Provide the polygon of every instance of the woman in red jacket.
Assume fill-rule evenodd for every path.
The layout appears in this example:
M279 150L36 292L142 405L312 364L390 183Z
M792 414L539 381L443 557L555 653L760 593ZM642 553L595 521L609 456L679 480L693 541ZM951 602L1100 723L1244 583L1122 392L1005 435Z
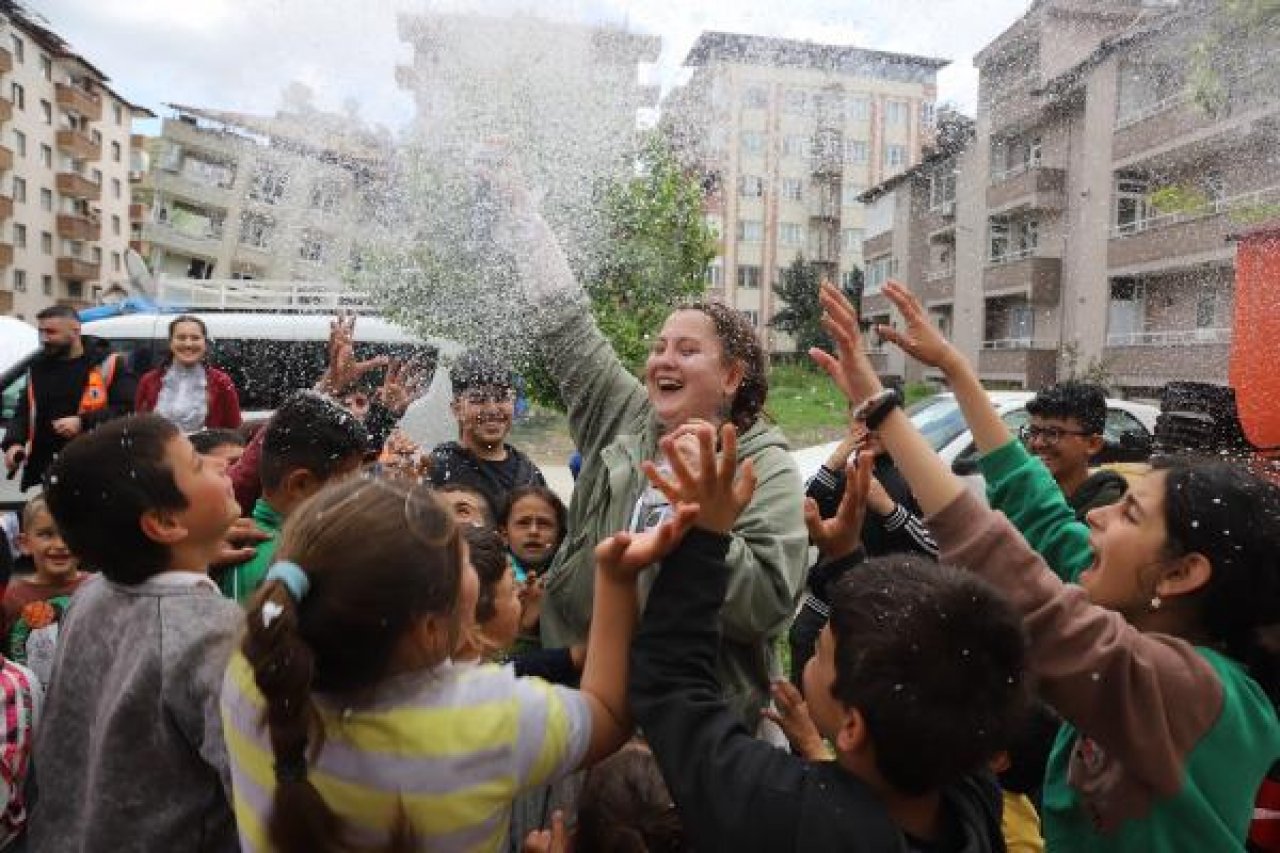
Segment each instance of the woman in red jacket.
M170 353L165 364L146 373L138 383L135 407L138 413L155 412L171 420L184 432L191 433L206 428L238 428L242 421L237 391L230 376L204 362L207 351L207 330L203 321L191 315L180 315L169 325L169 341Z

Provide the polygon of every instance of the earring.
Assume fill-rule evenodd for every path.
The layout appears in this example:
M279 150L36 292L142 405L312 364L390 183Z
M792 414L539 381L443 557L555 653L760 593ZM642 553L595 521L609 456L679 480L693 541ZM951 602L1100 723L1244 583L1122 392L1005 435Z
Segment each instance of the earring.
M1150 610L1153 612L1158 611L1162 605L1162 599L1157 595L1152 597L1149 603Z

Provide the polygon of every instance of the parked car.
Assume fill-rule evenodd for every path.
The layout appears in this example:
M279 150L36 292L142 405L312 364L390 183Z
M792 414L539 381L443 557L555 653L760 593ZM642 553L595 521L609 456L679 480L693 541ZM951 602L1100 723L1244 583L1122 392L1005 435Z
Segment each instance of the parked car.
M906 413L940 457L980 495L986 486L977 466L978 454L960 408L953 393L935 394L910 406ZM1143 469L1133 463L1145 463L1151 455L1158 408L1145 404L1109 398L1103 449L1095 460L1096 465L1116 468L1126 476L1137 476ZM1036 395L1023 391L991 391L988 396L1010 431L1016 431L1030 420L1025 404ZM802 477L806 482L838 446L838 441L792 452Z

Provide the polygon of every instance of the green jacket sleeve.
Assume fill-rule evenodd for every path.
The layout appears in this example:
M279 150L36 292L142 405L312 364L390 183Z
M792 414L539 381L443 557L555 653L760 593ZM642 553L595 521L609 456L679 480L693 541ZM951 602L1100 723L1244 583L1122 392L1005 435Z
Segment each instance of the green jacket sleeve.
M608 341L600 331L587 305L567 300L549 310L554 318L540 338L538 344L545 363L556 380L567 410L571 435L585 460L592 457L649 406L644 385L624 367Z
M803 494L798 472L788 453L780 447L771 447L753 457L758 479L754 497L733 528L725 563L731 568L728 590L722 610L722 627L726 638L740 643L759 643L762 637L779 635L792 617L804 579L808 540L803 518Z
M1031 455L1017 438L980 458L980 469L986 481L988 500L991 506L1005 514L1035 551L1039 553L1058 577L1067 582L1075 582L1079 574L1092 563L1093 554L1088 542L1088 527L1075 520L1075 515L1052 476L1040 461Z

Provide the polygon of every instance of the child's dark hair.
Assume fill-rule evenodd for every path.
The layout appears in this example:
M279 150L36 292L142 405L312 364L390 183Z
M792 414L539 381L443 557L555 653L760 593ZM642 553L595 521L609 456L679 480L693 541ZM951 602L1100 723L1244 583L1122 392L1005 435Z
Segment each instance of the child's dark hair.
M219 447L229 446L245 447L247 442L239 430L214 428L205 428L189 435L189 439L198 453L206 454Z
M1164 472L1165 521L1167 532L1165 556L1175 558L1190 553L1201 553L1211 564L1211 576L1199 595L1199 620L1211 643L1245 666L1274 702L1280 702L1280 649L1272 648L1262 635L1280 628L1280 487L1255 475L1236 463L1173 457L1156 459L1154 469Z
M490 388L513 389L516 384L515 374L508 365L492 354L477 350L468 350L457 357L449 372L453 393L455 397L473 388Z
M508 567L507 554L500 536L492 528L463 525L463 533L468 546L471 563L476 572L478 580L478 591L476 607L476 622L486 622L496 614L495 602L497 585L502 579Z
M574 848L577 853L676 853L685 849L683 828L680 818L653 754L642 742L633 742L588 770L579 803L577 831Z
M877 768L890 785L907 795L923 795L980 769L1018 734L1031 696L1026 680L1026 642L1018 614L992 586L968 573L936 563L914 554L874 559L838 580L833 586L830 623L835 641L835 678L832 693L842 704L860 710L873 740Z
M277 769L277 782L267 831L272 844L279 850L333 851L353 849L344 827L310 781L304 769L323 741L310 694L362 695L388 675L398 643L420 619L430 614L448 614L456 607L461 582L462 552L458 526L430 489L401 481L357 477L330 484L302 503L283 527L277 558L300 565L311 585L300 603L279 580L266 580L250 603L242 649L266 702L265 720ZM407 825L401 821L389 850L414 849ZM270 604L277 615L264 620L264 609Z
M181 511L188 505L164 456L169 443L180 435L176 426L161 416L146 414L111 420L66 445L46 473L45 497L52 515L66 544L85 566L120 584L137 584L168 568L169 549L145 535L140 522L147 511Z
M559 496L548 487L537 484L525 484L514 488L507 495L499 511L497 522L499 528L505 528L509 521L511 513L516 503L523 498L532 496L540 498L552 508L557 523L559 539L556 544L558 546L566 533L567 523L567 508Z
M1032 416L1063 419L1071 418L1078 422L1082 430L1091 435L1100 435L1104 433L1107 411L1105 389L1095 384L1069 381L1057 384L1041 390L1026 405L1027 412Z
M346 462L356 456L363 456L368 446L368 434L357 419L330 399L313 391L301 391L288 398L273 415L263 441L260 474L264 492L279 488L289 472L303 467L321 480L326 480Z
M485 514L487 527L493 527L492 514L493 510L486 496L478 488L456 481L442 484L436 487L436 491L442 495L453 494L466 494L477 498L480 506Z

